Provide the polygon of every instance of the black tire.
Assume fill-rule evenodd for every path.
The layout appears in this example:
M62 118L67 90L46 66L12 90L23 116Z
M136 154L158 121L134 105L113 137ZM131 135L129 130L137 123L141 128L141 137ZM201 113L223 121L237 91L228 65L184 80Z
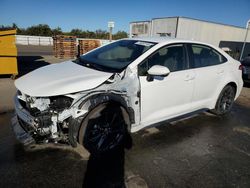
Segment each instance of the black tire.
M234 101L235 95L236 93L235 88L230 85L228 85L224 87L219 96L216 103L215 110L214 108L211 112L217 115L225 115L231 111Z
M86 149L93 155L98 155L103 154L110 151L118 148L119 147L124 147L124 143L126 139L128 132L128 128L130 125L129 116L125 109L117 103L102 103L96 107L91 111L89 113L84 119L81 124L81 127L79 131L79 143L83 145L85 149Z

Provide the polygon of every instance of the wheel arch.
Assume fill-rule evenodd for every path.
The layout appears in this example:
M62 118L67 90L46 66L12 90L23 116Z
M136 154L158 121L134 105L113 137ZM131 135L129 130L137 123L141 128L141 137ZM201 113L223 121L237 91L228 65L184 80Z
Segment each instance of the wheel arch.
M130 107L125 99L125 97L121 95L112 93L99 93L101 94L96 94L91 96L84 100L83 100L79 106L79 108L87 108L88 112L86 115L92 110L98 106L99 105L103 103L115 103L121 106L125 109L129 116L130 122L133 123L135 122L134 117L134 112L133 108Z
M129 117L129 124L128 131L131 131L131 124L135 122L134 114L134 110L130 107L128 105L125 99L122 95L110 93L99 93L101 94L96 94L89 97L85 99L80 103L79 108L84 108L88 110L88 112L82 116L78 118L75 119L71 118L69 129L69 139L72 146L76 146L79 141L79 132L81 128L81 125L84 120L89 113L93 110L100 105L104 103L114 103L123 107L128 115Z
M235 97L238 97L236 96L238 89L238 87L235 81L227 81L229 82L225 82L224 85L223 83L221 87L218 88L220 89L218 89L214 98L214 101L211 107L211 109L215 108L217 102L221 92L223 89L224 88L229 85L233 87L235 90Z
M232 86L234 89L236 94L237 92L237 84L234 82L232 81L230 82L223 87L226 87L228 85Z

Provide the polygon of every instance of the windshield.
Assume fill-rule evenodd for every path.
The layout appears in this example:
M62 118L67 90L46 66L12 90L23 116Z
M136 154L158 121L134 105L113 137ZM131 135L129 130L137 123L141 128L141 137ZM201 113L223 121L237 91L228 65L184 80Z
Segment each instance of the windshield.
M125 69L128 65L145 52L157 43L135 40L121 40L104 46L89 53L85 55L80 56L75 62L78 64L99 70L107 72L120 72Z

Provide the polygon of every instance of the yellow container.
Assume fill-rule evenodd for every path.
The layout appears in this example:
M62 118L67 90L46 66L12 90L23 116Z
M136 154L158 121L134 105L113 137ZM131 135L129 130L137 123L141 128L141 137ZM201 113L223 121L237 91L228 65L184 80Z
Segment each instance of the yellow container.
M14 74L14 75L18 74L17 65L17 61L16 57L0 57L0 74Z
M14 74L14 75L18 74L17 65L17 49L15 43L15 38L16 30L8 30L6 31L0 31L0 74Z
M0 49L6 46L11 46L9 45L14 46L15 46L15 35L2 35L0 30Z
M12 56L16 57L17 55L17 49L14 45L13 47L9 47L3 48L0 47L0 57L5 56L11 56L14 57Z

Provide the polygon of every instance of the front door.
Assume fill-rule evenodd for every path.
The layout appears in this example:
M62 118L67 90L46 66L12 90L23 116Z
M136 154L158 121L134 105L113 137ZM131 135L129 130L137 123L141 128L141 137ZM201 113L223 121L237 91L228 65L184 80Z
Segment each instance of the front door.
M191 111L191 104L193 92L195 75L193 70L187 70L186 52L184 44L177 44L164 47L158 50L152 55L143 61L138 67L138 71L141 88L141 124L146 125L144 126L168 119L187 113ZM168 67L171 72L168 76L164 77L155 76L153 80L149 81L147 79L147 70L154 65L160 65Z

